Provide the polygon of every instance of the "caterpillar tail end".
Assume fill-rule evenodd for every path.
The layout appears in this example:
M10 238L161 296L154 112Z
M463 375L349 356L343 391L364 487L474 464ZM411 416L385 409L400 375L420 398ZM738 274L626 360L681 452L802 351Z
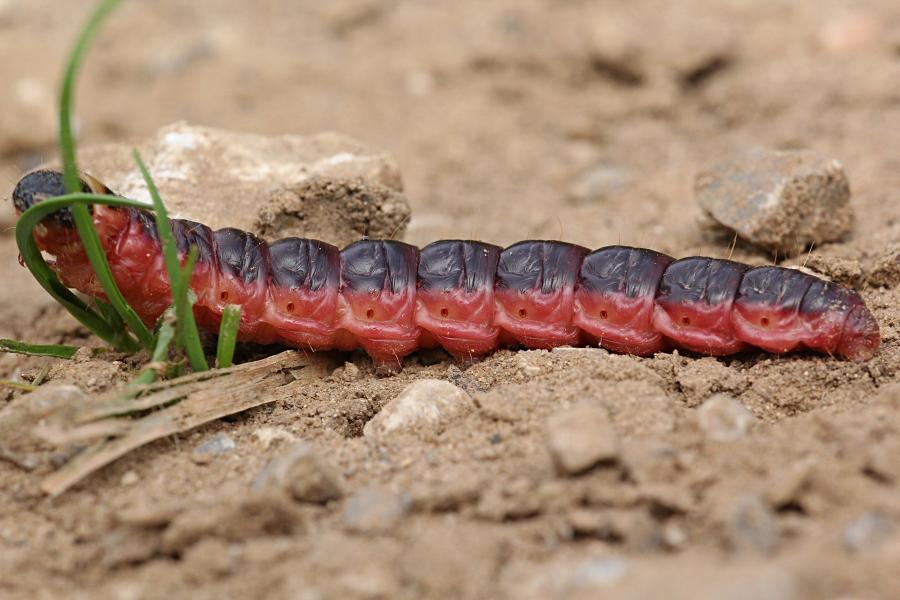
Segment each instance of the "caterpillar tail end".
M868 361L876 355L881 343L879 326L873 315L866 306L860 305L852 310L845 321L842 337L837 349L839 355L848 360L860 362Z

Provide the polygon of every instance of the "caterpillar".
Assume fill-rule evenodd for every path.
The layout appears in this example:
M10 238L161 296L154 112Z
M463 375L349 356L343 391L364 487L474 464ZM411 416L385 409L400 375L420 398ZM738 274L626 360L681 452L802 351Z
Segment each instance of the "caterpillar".
M314 239L286 238L270 244L247 232L230 228L215 230L189 220L171 219L171 226L182 261L191 246L197 246L198 258L190 286L196 295L194 311L199 327L216 331L225 305L242 305L238 339L262 344L281 343L306 350L365 350L380 370L398 369L402 358L420 348L441 347L458 359L470 360L507 346L543 349L566 345L596 344L616 352L645 356L675 348L720 357L754 348L780 354L803 348L859 362L873 357L880 344L879 324L856 291L797 270L775 266L753 267L729 260L693 256L677 260L657 251L618 245L593 250L561 241L523 241L506 248L478 241L440 240L420 249L400 241L364 239L342 249ZM152 214L142 209L93 205L92 217L116 282L125 298L148 325L155 322L172 301L158 230ZM103 296L66 208L47 216L33 231L40 250L55 256L52 266L65 285L97 298ZM44 169L25 174L14 189L13 202L19 214L43 198L64 194L62 173ZM82 185L85 192L113 194L103 183L83 173Z

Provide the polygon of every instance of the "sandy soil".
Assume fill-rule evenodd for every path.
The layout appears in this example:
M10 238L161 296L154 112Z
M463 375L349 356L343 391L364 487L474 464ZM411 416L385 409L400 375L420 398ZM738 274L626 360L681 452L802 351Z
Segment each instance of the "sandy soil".
M900 290L896 279L864 277L900 237L900 5L890 0L709 2L516 0L421 2L397 0L212 2L128 2L103 34L84 71L78 104L80 140L87 145L145 135L175 120L266 134L339 130L395 157L414 213L405 240L420 244L442 237L470 237L502 244L533 237L560 238L595 247L621 241L675 254L728 255L729 243L707 238L697 226L693 174L727 152L753 147L814 148L845 163L858 222L852 240L815 249L811 265L858 283L883 328L884 350L866 365L807 355L780 358L755 354L720 360L667 354L644 360L592 350L499 353L462 373L443 355L415 355L399 376L378 379L366 357L353 355L324 379L286 386L269 405L142 448L56 499L45 498L36 485L51 466L28 472L0 460L0 595L7 597L99 597L486 598L673 597L696 598L900 598L900 387ZM10 191L20 172L53 155L55 86L64 54L87 10L82 1L1 0L0 49L6 93L0 97L0 185ZM17 263L8 202L0 238L0 337L96 344L50 301ZM477 407L436 433L372 441L362 427L413 380L448 379L472 393ZM544 443L548 418L584 402L604 408L621 443L614 459L580 476L559 475ZM327 502L295 502L283 493L252 490L260 471L296 440L306 440L342 481L341 497ZM98 392L128 378L124 361L92 359L50 370L50 381L73 381ZM720 391L738 400L756 416L748 431L726 437L698 406ZM0 377L31 377L50 361L1 355ZM220 433L234 441L234 449L197 461L195 447ZM738 247L736 257L758 265L773 259Z

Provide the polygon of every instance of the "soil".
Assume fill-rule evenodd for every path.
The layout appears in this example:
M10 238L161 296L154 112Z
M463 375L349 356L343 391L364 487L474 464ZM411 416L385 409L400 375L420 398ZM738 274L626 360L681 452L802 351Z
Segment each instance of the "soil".
M644 359L585 349L498 353L462 371L441 353L415 354L397 376L378 377L364 355L343 355L330 376L288 384L261 407L140 448L55 499L37 487L51 465L28 469L0 460L0 594L5 597L578 598L900 598L900 342L900 253L900 5L893 1L628 2L335 0L327 3L262 0L253 3L127 2L104 31L85 66L77 104L79 140L88 146L148 135L175 120L266 135L338 131L394 156L413 212L404 240L418 244L444 237L464 237L504 244L527 238L560 238L594 247L621 242L672 253L729 256L731 241L708 237L698 225L692 178L724 155L753 148L811 148L844 163L857 222L851 240L815 248L807 264L859 288L882 327L883 350L869 363L855 364L807 354L779 357L753 353L720 360L672 353ZM0 96L0 185L10 191L21 172L54 155L54 91L66 50L87 13L85 2L1 0L0 44L6 93ZM18 266L8 202L0 238L0 337L97 346ZM362 434L364 425L413 381L446 379L470 393L475 405L427 435L401 433L381 439ZM614 457L575 475L558 469L547 446L547 425L578 421L553 417L586 404L604 409L619 444L603 449ZM121 356L82 356L72 363L0 354L0 377L29 380L50 364L47 383L74 383L93 394L128 380L134 364ZM268 464L302 440L315 455L289 485L257 485ZM777 259L738 245L734 257L758 265ZM10 402L21 393L0 387L0 402Z

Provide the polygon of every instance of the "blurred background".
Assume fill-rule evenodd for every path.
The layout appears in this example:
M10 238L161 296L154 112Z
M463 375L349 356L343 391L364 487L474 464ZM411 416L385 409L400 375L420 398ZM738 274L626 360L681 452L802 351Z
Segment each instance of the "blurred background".
M900 181L900 7L897 2L754 0L711 1L463 0L424 3L407 0L278 1L125 1L91 50L81 81L76 107L80 143L88 145L148 135L174 120L267 134L339 131L394 156L400 165L414 214L405 240L420 244L442 236L479 238L502 244L530 237L563 238L591 246L621 241L679 254L705 249L694 228L693 174L724 153L754 146L815 148L845 162L860 219L856 235L866 236L892 225L900 213L896 195ZM0 98L0 187L10 191L21 171L54 156L57 85L65 54L92 4L83 0L0 0L0 52L5 93ZM4 223L12 221L6 201Z

